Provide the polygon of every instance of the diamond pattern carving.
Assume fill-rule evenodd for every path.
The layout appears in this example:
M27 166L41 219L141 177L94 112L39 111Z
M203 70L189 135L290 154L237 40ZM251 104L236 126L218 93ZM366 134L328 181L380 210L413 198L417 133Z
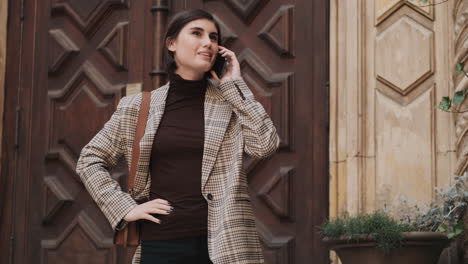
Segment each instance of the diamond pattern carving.
M65 33L65 32L60 29L49 30L49 49L48 56L49 73L54 73L68 60L75 55L80 51L78 47Z
M218 16L214 15L213 16L218 23L220 27L220 29L222 33L222 38L221 42L223 46L231 46L233 42L237 39L238 39L238 36L239 35L235 34L234 30L225 24Z
M98 47L98 49L118 70L126 71L128 68L127 62L128 58L128 22L119 22L115 27L103 40Z
M86 61L84 64L64 87L59 90L49 90L48 95L51 100L50 121L50 130L49 134L52 138L49 141L54 148L58 146L67 150L66 152L59 150L58 155L52 151L51 155L56 155L64 161L69 160L75 160L69 157L78 157L81 149L102 127L112 114L114 110L115 102L115 95L120 93L124 86L122 85L111 85L95 66ZM81 126L89 128L81 133L76 133L76 131L82 131ZM93 122L89 122L86 118L93 117Z
M294 19L294 5L283 5L279 9L273 16L266 24L264 28L259 32L258 36L264 40L269 44L281 55L289 55L293 56L294 52L293 51L294 29L293 31Z
M257 221L256 224L265 257L266 263L279 264L283 264L294 263L294 253L295 241L293 236L276 236L261 222Z
M42 252L42 263L114 263L115 251L112 249L113 245L112 240L104 236L96 223L85 213L81 212L56 239L46 240L41 240Z
M58 13L62 12L68 15L79 27L82 31L88 34L94 29L95 30L96 26L100 20L104 19L104 16L109 14L112 12L108 12L110 8L118 6L128 7L128 0L89 0L85 1L77 0L52 0L52 13Z
M263 187L259 192L259 196L278 217L283 219L290 218L291 211L292 197L292 182L294 171L292 167L281 167L277 173L273 175L267 183Z
M376 67L377 79L404 97L426 79L433 74L433 32L409 17L404 15L377 36L376 45L376 54L380 54L376 58ZM405 51L404 53L399 51Z
M269 1L270 0L228 0L223 2L229 5L228 6L232 8L237 15L241 18L244 23L249 24L250 24L255 16Z
M43 212L44 217L43 218L43 223L46 224L50 223L58 213L60 211L64 208L69 205L73 202L73 198L71 194L67 190L58 180L56 177L44 177L44 182L46 190L45 191L45 196Z
M432 20L434 19L434 14L433 7L429 3L425 4L418 0L377 0L375 4L377 24L379 24L386 19L392 15L397 10L406 5L416 11L423 15Z
M75 91L73 90L79 88L80 85L83 80L88 80L97 88L99 92L105 95L111 95L120 90L124 88L123 84L112 85L100 72L91 62L87 61L83 65L71 79L62 89L56 90L49 90L48 93L49 97L61 101L69 99L68 97Z
M281 140L280 147L290 147L292 142L290 128L291 102L293 87L293 73L288 72L282 73L274 73L251 49L247 48L238 55L238 59L242 69L243 77L249 87L255 95L257 100L265 107L265 109L270 115L276 127Z
M49 164L55 161L57 161L66 169L69 174L75 176L73 177L77 182L81 182L81 180L76 173L75 168L76 168L76 164L75 160L77 160L79 156L73 156L75 155L68 153L71 151L66 149L69 149L69 147L63 144L63 142L59 142L59 144L62 143L61 146L60 148L54 149L48 152L45 158L46 158L46 164L50 165Z

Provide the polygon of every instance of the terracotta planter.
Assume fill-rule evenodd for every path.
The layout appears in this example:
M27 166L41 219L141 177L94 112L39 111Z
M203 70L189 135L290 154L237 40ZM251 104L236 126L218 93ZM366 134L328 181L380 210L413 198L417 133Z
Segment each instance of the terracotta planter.
M445 234L430 232L413 232L409 233L404 233L404 240L402 248L392 250L389 254L385 255L382 250L376 247L376 242L371 237L365 236L361 237L359 242L350 242L347 238L339 239L334 239L324 238L323 241L330 249L335 251L343 264L361 264L365 263L380 264L436 264L443 249L448 246L449 240Z

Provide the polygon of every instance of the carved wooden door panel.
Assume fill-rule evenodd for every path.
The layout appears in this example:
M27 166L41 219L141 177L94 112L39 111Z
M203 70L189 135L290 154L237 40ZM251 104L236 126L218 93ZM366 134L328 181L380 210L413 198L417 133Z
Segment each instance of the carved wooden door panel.
M316 228L328 214L328 0L257 0L243 1L161 0L30 0L26 1L10 1L12 18L10 22L6 88L5 135L8 140L4 140L1 181L6 183L1 217L2 223L0 249L13 251L13 263L128 263L132 253L112 246L112 230L76 175L75 166L82 147L97 133L113 112L128 83L143 82L146 90L155 89L165 81L160 54L161 38L169 16L184 8L203 8L213 13L221 23L225 45L235 51L240 61L244 78L258 99L270 114L281 138L281 146L278 152L267 160L256 162L246 159L251 195L267 263L328 263L328 252L322 247ZM124 185L126 169L122 162L111 174ZM0 259L0 263L7 263L8 259Z
M24 172L25 193L28 197L25 208L27 221L22 236L17 236L17 252L14 263L124 263L129 257L126 251L114 247L112 241L112 231L107 221L89 195L75 172L76 162L83 146L101 129L103 124L109 119L124 91L127 83L133 80L141 80L143 59L144 43L135 41L143 34L146 1L114 0L52 0L30 2L29 8L36 10L35 18L37 22L34 32L35 39L34 46L30 46L35 52L32 58L22 58L34 68L34 82L31 90L30 105L25 103L25 110L31 112L30 125L30 149L23 154L30 155L24 159L30 161L30 169ZM111 172L113 177L124 183L126 170L123 160L120 166Z

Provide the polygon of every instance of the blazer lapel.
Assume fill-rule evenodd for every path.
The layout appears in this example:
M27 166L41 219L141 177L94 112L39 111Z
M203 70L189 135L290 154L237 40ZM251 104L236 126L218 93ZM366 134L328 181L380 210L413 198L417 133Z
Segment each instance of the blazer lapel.
M151 94L150 111L144 134L140 142L140 155L138 163L137 174L135 180L135 193L139 193L143 191L146 185L148 175L149 171L149 166L153 141L154 137L159 125L164 112L166 99L167 97L169 86L169 82L163 86L152 92Z
M217 154L223 139L227 127L230 121L232 110L232 106L221 96L217 90L217 82L211 80L208 84L207 91L205 96L204 109L205 132L204 135L204 146L202 166L202 190L203 190L208 180L217 157Z
M202 191L206 183L216 160L217 154L223 139L227 127L230 121L232 110L232 106L221 96L217 90L217 82L209 80L204 105L204 120L205 124L204 139L204 148L202 162ZM150 111L145 132L140 142L140 157L138 162L137 173L135 180L134 192L139 193L143 192L147 182L147 177L149 177L149 166L153 141L163 115L169 86L169 82L151 93Z

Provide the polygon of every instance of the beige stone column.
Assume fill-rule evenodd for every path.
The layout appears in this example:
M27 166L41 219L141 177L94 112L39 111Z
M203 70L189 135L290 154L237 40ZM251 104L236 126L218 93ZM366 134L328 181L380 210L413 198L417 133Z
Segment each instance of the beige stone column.
M467 48L467 0L451 0L434 6L425 4L418 0L331 0L330 47L331 80L330 98L330 213L332 217L346 211L350 213L371 212L377 209L397 204L403 198L412 203L422 204L431 200L434 195L434 187L450 183L453 173L465 170L468 163L468 144L464 138L468 129L468 114L458 117L435 109L442 96L454 94L454 87L461 90L468 79L463 76L453 76L455 63L453 59L454 47L457 59L466 60ZM445 0L429 0L429 4L438 3ZM455 142L458 157L455 154Z
M434 195L434 187L449 183L455 170L454 129L453 115L440 111L435 108L442 96L452 94L453 52L453 0L434 6L428 6L417 0L349 0L345 1L331 0L331 36L330 139L330 210L332 217L344 211L352 213L367 212L393 204L403 198L415 203L429 202Z

